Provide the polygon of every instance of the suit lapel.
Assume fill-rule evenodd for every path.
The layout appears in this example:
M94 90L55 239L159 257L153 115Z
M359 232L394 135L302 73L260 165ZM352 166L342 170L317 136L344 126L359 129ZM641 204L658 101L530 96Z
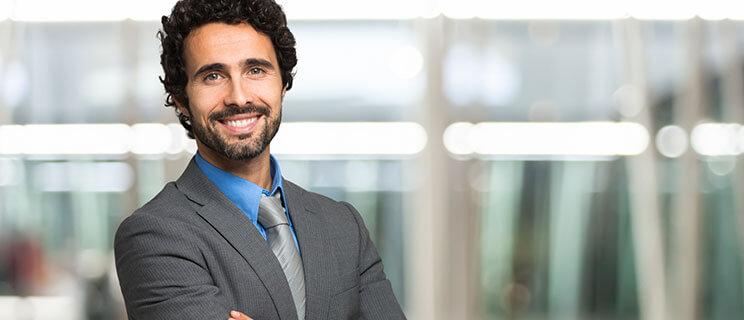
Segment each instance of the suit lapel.
M177 182L177 187L191 200L203 206L197 209L197 213L222 235L239 253L248 263L269 293L281 319L297 319L297 316L288 283L283 273L280 265L269 246L249 219L205 176L192 158L187 168Z
M306 320L321 319L326 319L330 300L331 286L334 267L333 261L334 257L329 252L331 245L323 230L329 226L321 215L317 214L318 210L315 201L306 196L306 192L296 185L286 180L282 180L289 212L298 241L302 258L305 277L306 297Z

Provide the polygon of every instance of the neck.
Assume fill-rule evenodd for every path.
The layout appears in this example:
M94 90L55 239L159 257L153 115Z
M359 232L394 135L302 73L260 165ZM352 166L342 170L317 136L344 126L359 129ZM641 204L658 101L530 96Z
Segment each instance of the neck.
M273 182L271 175L270 162L270 151L268 146L263 152L256 157L244 160L234 160L227 158L221 154L202 144L197 140L197 145L199 153L205 160L220 169L256 184L266 190L270 189Z

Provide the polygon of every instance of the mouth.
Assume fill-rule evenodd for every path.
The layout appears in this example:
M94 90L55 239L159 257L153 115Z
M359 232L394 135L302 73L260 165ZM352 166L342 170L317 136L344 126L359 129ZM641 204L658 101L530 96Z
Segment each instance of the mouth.
M251 131L255 126L260 118L263 117L261 114L253 113L255 114L244 114L223 118L217 120L221 125L223 127L234 133L246 133Z

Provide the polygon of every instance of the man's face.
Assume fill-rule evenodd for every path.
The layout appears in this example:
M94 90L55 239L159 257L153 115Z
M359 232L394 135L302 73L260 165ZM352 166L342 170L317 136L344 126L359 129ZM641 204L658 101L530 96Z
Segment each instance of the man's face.
M272 43L268 36L258 32L246 23L231 25L220 23L210 23L193 30L184 41L184 56L186 73L188 78L186 88L189 104L188 108L178 103L179 110L190 117L194 135L201 153L215 153L231 160L243 160L253 158L263 153L278 130L281 119L281 105L285 91L282 86L281 75Z

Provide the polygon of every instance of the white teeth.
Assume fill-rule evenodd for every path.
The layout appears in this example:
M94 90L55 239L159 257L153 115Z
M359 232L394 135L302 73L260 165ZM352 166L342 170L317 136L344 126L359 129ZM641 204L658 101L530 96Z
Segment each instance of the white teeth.
M254 122L257 120L257 116L253 118L240 120L229 120L224 123L228 125L228 126L242 128L240 127L245 127Z

